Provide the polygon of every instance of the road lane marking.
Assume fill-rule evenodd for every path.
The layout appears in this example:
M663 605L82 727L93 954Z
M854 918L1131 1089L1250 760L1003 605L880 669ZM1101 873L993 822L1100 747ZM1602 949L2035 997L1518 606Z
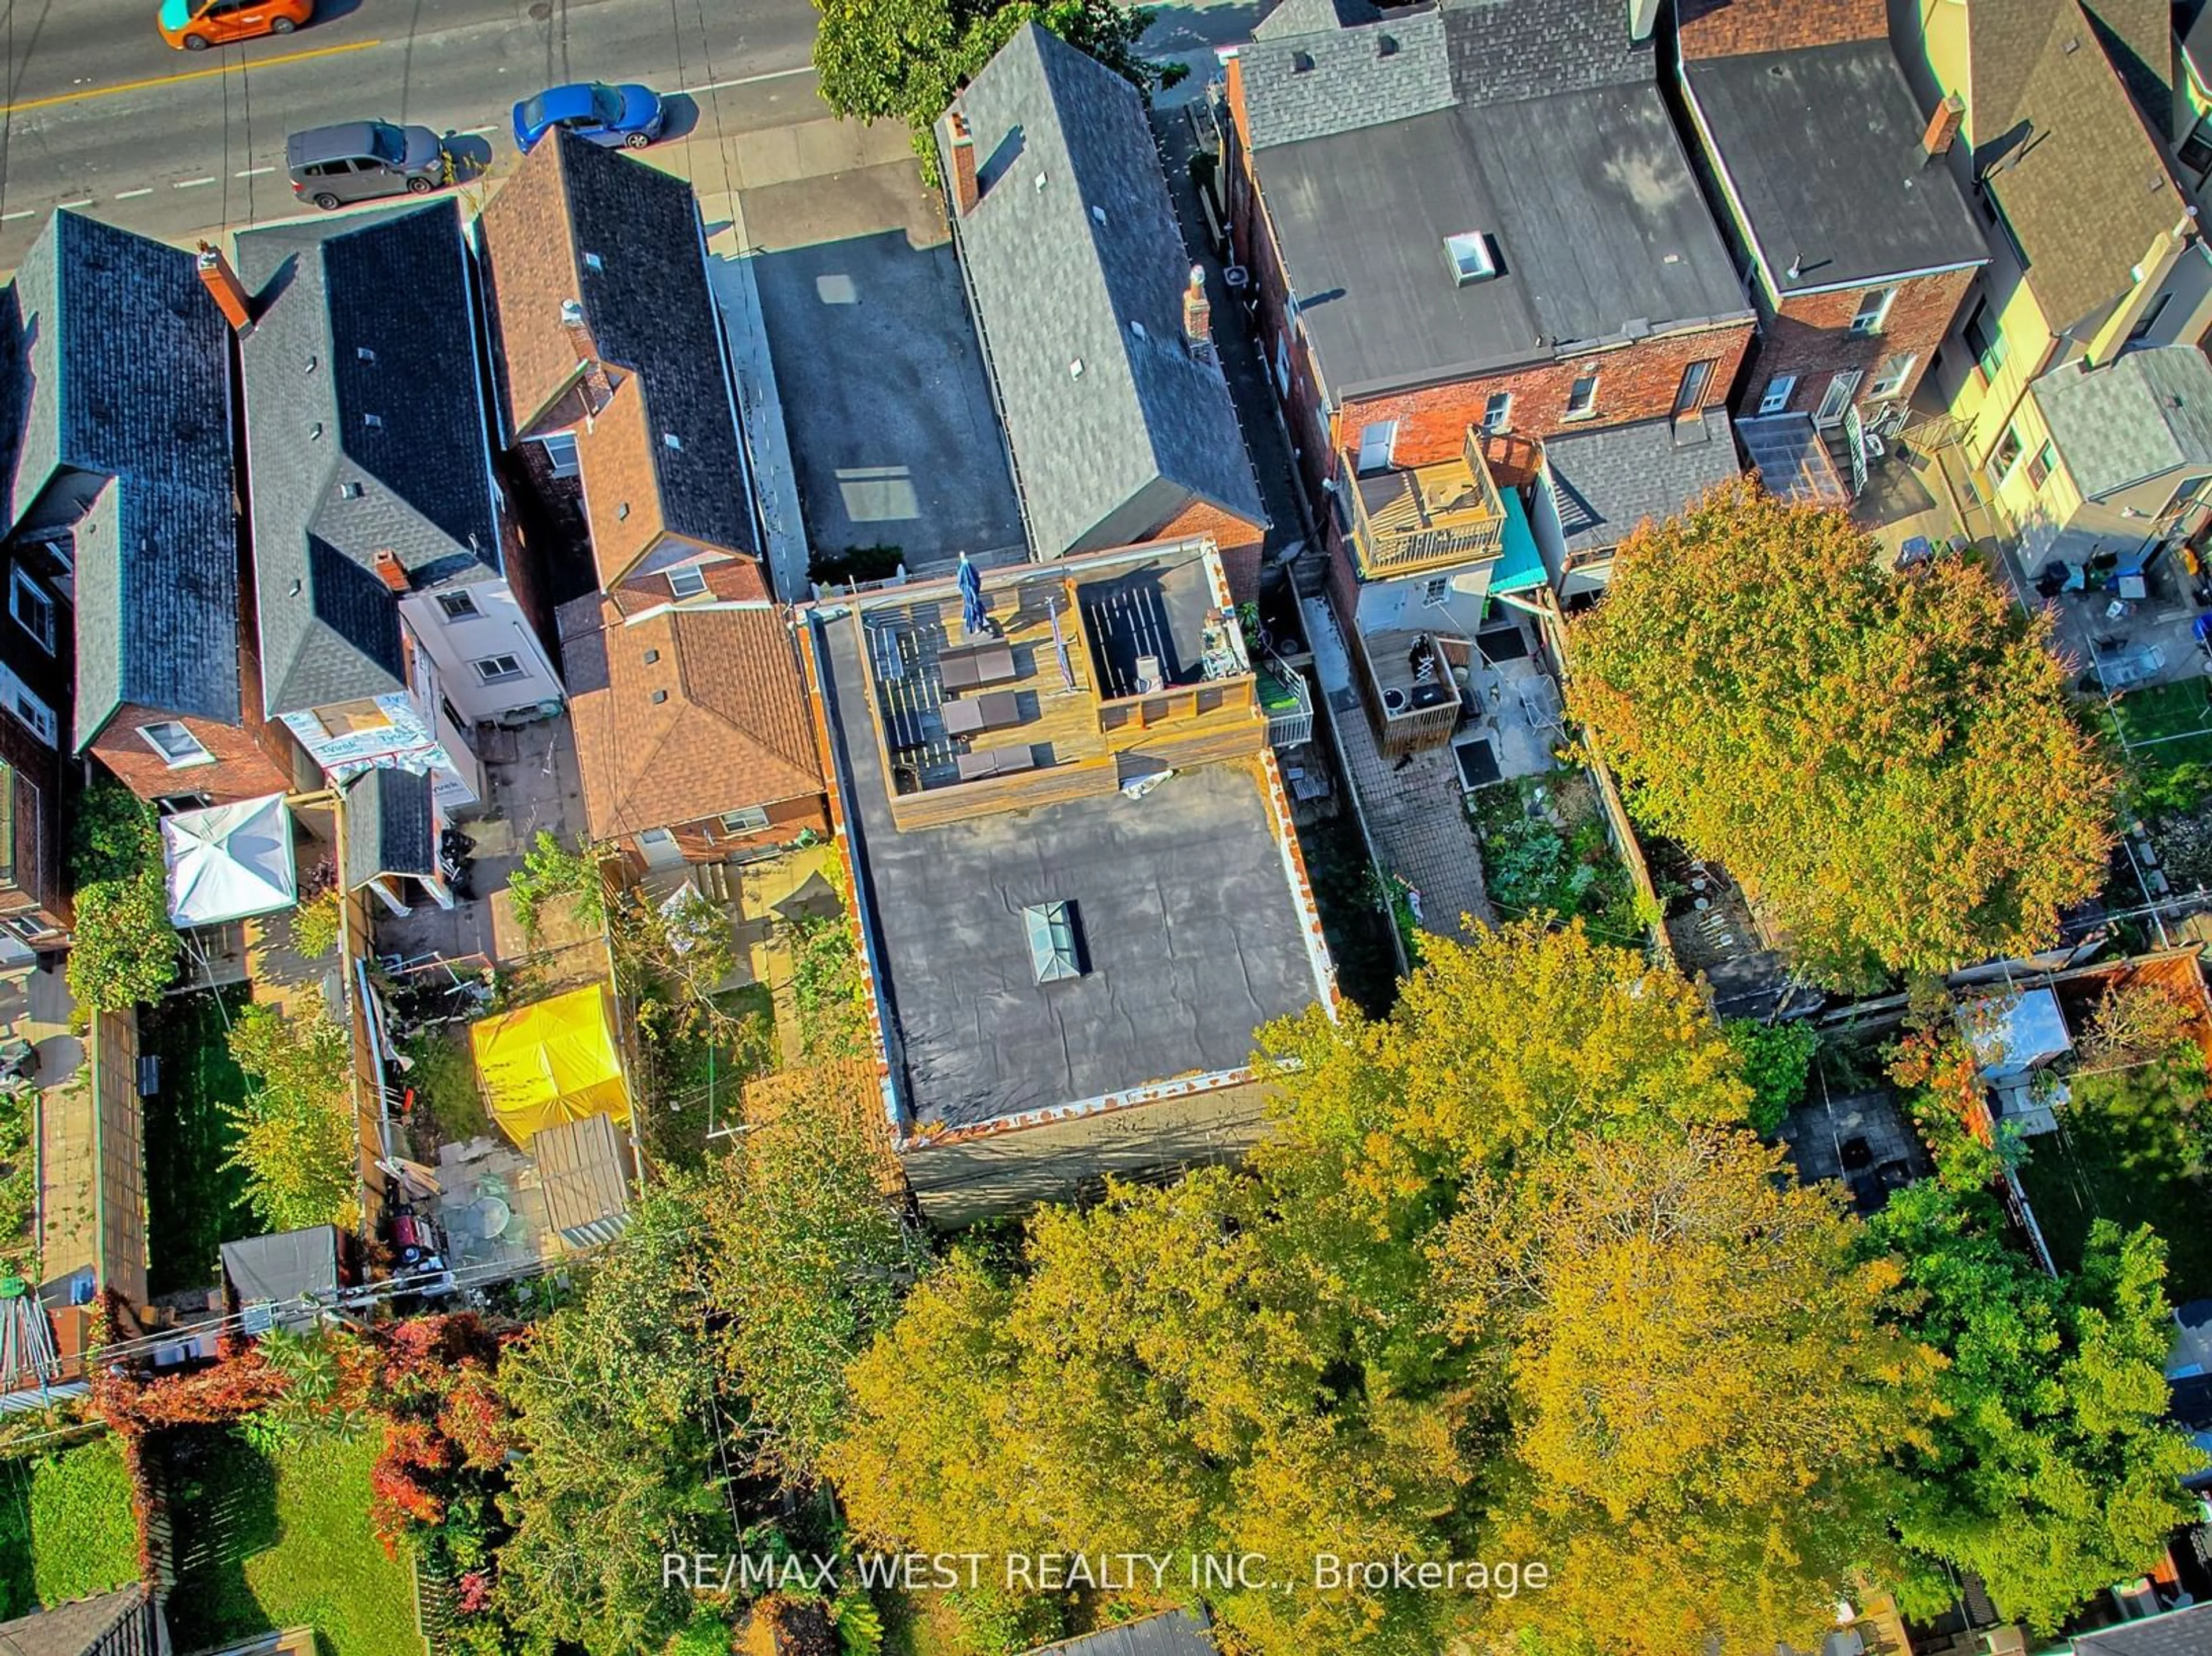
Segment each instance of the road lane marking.
M175 182L172 187L179 190L210 185L217 182L213 174L189 180Z
M815 73L814 65L808 64L792 68L714 82L699 87L682 88L690 94L793 77Z
M234 65L224 65L76 91L0 106L0 117L40 109L209 78L230 73ZM252 61L242 66L250 70L264 70L285 64L369 49L382 45L380 39L315 48Z
M132 190L118 191L114 198L119 201L148 196L153 193L153 188L149 186Z
M245 169L236 173L233 176L242 179L264 175L276 170L272 164Z

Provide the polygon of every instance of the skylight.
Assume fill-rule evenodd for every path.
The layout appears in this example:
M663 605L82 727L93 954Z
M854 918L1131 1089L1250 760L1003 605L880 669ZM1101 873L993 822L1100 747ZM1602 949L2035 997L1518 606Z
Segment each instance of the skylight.
M1481 232L1469 232L1446 236L1443 245L1457 282L1462 285L1491 278L1498 273L1487 236Z
M1022 912L1030 944L1036 981L1041 984L1072 980L1084 975L1079 931L1073 904L1063 900L1024 907Z

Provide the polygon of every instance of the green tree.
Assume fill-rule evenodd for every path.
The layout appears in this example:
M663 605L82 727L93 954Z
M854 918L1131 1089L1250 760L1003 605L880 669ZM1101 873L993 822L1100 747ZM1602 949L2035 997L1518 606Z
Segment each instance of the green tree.
M1771 1137L1778 1130L1788 1115L1802 1101L1820 1043L1817 1034L1808 1022L1770 1024L1753 1019L1733 1019L1724 1025L1727 1035L1742 1056L1744 1078L1754 1095L1749 1125L1760 1137Z
M605 910L605 888L597 858L588 846L570 849L548 831L540 830L525 852L522 865L510 877L508 888L517 922L526 937L535 939L540 931L546 905L557 900L567 903L571 919L580 926L592 927L602 924Z
M907 123L928 181L937 182L937 161L930 130L956 95L1024 23L1033 21L1093 57L1145 91L1174 83L1183 73L1180 65L1155 65L1139 57L1135 47L1155 15L1152 9L1106 0L815 0L821 16L813 54L822 98L842 116L864 121L893 118Z
M2191 1513L2178 1481L2204 1464L2186 1437L2165 1420L2168 1400L2163 1371L2172 1327L2164 1293L2164 1246L2146 1227L2127 1234L2106 1220L2093 1228L2081 1272L2062 1281L2046 1276L2006 1240L2007 1216L1981 1174L1993 1171L1986 1153L1965 1140L1945 1155L1953 1175L1897 1192L1871 1226L1871 1242L1899 1257L1917 1299L1911 1325L1946 1356L1927 1439L1906 1459L1910 1479L1898 1516L1898 1532L1917 1561L1904 1596L1908 1607L1930 1611L1949 1601L1949 1567L1978 1574L2000 1611L2046 1635L2112 1582L2148 1571L2162 1556L2167 1534Z
M1984 567L1949 557L1902 575L1877 567L1869 538L1842 513L1790 506L1746 483L1719 489L1676 519L1638 532L1622 548L1607 600L1571 628L1569 708L1623 778L1639 820L1726 864L1782 927L1804 969L1839 987L1868 987L1887 973L1942 974L1962 963L2037 947L2055 937L2057 911L2096 890L2104 877L2119 775L2072 708L2046 617L2027 617Z
M350 1092L351 1059L347 1032L329 1019L310 1015L288 1016L268 1004L252 1004L243 1010L231 1031L228 1046L234 1062L257 1083L242 1101L222 1106L240 1131L229 1162L246 1173L246 1200L271 1229L288 1230L328 1223L350 1225L360 1212L356 1140Z
M659 1647L690 1623L693 1609L684 1592L663 1581L662 1553L727 1550L736 1540L714 1466L714 1362L703 1258L705 1236L696 1203L659 1193L634 1210L628 1228L594 1263L578 1302L556 1311L504 1355L497 1372L519 1449L501 1505L514 1532L499 1551L501 1611L524 1635L580 1645L594 1656L622 1656Z
M180 938L168 919L165 863L159 828L152 810L119 783L103 778L87 789L72 816L70 859L75 915L74 940L65 970L70 992L81 1009L118 1012L160 996L173 980Z

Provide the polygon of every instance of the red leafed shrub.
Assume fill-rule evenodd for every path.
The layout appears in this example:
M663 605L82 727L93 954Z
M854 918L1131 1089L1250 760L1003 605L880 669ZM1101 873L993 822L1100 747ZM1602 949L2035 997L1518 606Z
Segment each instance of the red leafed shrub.
M458 1448L463 1464L476 1471L492 1471L503 1465L512 1441L507 1409L489 1374L481 1368L467 1368L457 1374L437 1419L437 1429Z
M465 1573L458 1579L456 1607L463 1614L480 1614L490 1607L492 1598L492 1582L488 1571L479 1569Z
M371 1471L371 1518L388 1554L396 1556L398 1541L409 1522L435 1526L444 1518L444 1498L428 1487L423 1474L438 1474L450 1468L453 1457L453 1447L420 1422L396 1422L386 1424L384 1448Z

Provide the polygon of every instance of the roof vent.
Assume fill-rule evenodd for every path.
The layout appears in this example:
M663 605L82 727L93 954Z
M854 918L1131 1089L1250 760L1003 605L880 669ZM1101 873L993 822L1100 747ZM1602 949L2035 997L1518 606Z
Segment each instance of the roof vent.
M1489 279L1498 274L1487 235L1480 232L1469 232L1445 236L1443 247L1458 285L1464 285Z
M381 429L384 422L380 414L374 413L366 413L363 416L364 424L367 428L374 430Z
M376 353L373 348L363 346L356 347L356 355L359 360L366 363L374 363L376 360Z
M664 688L656 688L650 693L649 701L655 705L665 703L668 699L668 691Z
M2078 50L2081 43L2078 34L2069 36L2063 44L2062 50L2066 55L2070 55Z
M665 446L672 451L681 452L683 446L678 434L672 432L664 432L663 439Z
M1148 337L1147 330L1140 320L1132 319L1129 324L1130 331L1136 338L1144 339Z
M1069 373L1072 379L1080 378L1084 372L1084 363L1080 358L1071 360L1069 366Z
M1048 181L1048 173L1041 169L1035 176L1034 182L1035 188L1041 192L1046 188Z
M1108 214L1103 205L1094 204L1090 208L1091 215L1095 222L1101 226L1106 225Z
M1399 50L1399 43L1394 36L1385 33L1377 36L1377 58L1385 58L1396 55Z
M625 500L619 503L617 508L617 516L618 520L626 520L629 514L630 507L630 503Z
M308 434L311 440L319 440L324 434L324 426L322 422L314 422L311 423Z
M1294 73L1304 73L1312 70L1315 66L1315 60L1310 52L1301 50L1291 52L1291 66Z
M601 255L594 252L586 252L583 255L583 262L587 268L594 271L600 271L604 270L604 262Z
M646 664L654 664L659 661L660 653L657 649L647 649L643 653L643 660Z
M354 500L362 498L364 491L362 484L357 482L343 482L338 486L338 493L341 499Z
M317 367L317 357L311 354L305 360L303 367L303 373L311 373L314 372Z
M1040 984L1073 980L1085 974L1081 937L1074 903L1066 901L1057 901L1026 907L1022 911L1036 981Z

